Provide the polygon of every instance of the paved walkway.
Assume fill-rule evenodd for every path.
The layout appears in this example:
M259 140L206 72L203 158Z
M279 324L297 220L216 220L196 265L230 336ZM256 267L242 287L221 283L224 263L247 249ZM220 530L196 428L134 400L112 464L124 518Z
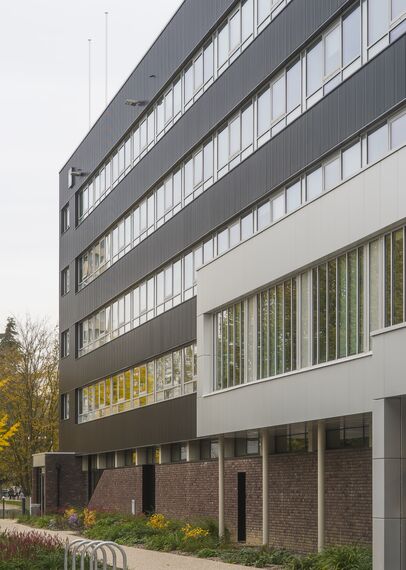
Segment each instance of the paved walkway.
M158 552L131 547L124 547L128 558L128 566L129 570L247 570L247 566L225 564L221 562L210 560L200 559L192 557ZM68 538L71 541L76 539L77 535L71 532L63 531L55 531L36 529L20 524L15 523L11 520L0 520L0 532L9 529L14 529L29 532L34 531L46 534L57 535L64 541Z

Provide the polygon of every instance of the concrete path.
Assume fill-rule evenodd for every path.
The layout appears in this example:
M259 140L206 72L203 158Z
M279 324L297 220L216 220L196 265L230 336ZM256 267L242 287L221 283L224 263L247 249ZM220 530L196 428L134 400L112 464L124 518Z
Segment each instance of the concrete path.
M132 547L124 547L128 558L128 564L129 570L247 570L246 566L226 564L218 561L208 560L174 554L151 551ZM55 531L36 529L20 524L16 523L11 520L0 520L0 533L7 529L15 529L19 531L29 532L33 531L45 534L57 535L65 542L67 537L71 541L76 539L77 535L71 532L63 531Z

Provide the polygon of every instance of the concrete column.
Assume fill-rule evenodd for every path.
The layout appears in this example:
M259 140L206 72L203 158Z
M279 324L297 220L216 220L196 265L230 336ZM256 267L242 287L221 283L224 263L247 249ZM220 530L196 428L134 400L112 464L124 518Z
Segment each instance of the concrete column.
M262 468L262 542L263 546L268 546L269 542L269 435L267 430L263 430L261 437Z
M373 406L373 463L372 467L373 475L373 566L374 570L398 570L406 568L406 555L405 551L406 539L406 483L405 479L406 465L406 415L405 398L395 398L375 400Z
M325 426L324 421L319 421L318 424L317 439L318 461L318 551L321 552L325 546Z
M224 501L224 436L219 436L218 443L218 514L219 536L220 539L223 539L225 535L225 524Z

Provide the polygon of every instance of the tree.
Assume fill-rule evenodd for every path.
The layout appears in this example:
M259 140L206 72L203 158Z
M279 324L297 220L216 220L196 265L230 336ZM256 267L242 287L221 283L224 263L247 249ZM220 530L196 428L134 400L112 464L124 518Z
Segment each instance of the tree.
M18 428L18 423L10 427L8 425L8 416L3 416L0 420L0 452L4 450L4 448L10 446L10 441L13 436Z
M0 343L0 352L4 352L11 347L15 348L18 346L16 321L15 321L14 317L8 317L7 320L5 331Z
M34 321L27 316L24 322L16 322L15 342L7 343L7 347L1 346L0 355L0 377L3 381L0 390L0 417L7 416L11 426L18 424L18 428L0 455L0 479L7 479L14 484L21 486L26 495L31 494L32 454L43 452L56 451L58 446L58 404L59 400L58 369L59 352L57 330L50 330L45 321Z

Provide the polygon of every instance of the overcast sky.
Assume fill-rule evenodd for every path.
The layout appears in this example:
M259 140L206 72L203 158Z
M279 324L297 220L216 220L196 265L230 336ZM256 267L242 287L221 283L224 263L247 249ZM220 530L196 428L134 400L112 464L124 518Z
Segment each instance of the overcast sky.
M104 95L105 11L109 11L109 99L114 95L180 5L180 0L28 0L2 0L0 20L0 333L10 313L22 318L28 312L34 317L48 317L51 323L57 322L58 314L58 172L88 130L88 38L92 38L93 68L92 93L93 123L104 108Z

